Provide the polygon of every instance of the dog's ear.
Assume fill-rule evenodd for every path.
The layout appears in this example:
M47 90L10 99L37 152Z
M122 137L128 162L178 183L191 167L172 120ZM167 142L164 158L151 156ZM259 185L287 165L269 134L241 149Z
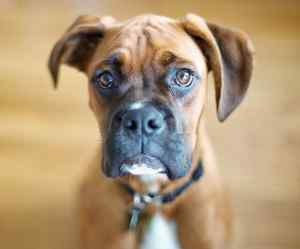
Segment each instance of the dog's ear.
M243 32L222 27L212 23L208 23L202 18L193 14L188 14L181 23L182 23L184 30L191 36L201 49L206 57L208 62L208 67L212 70L215 83L216 98L218 119L223 122L240 103L245 95L249 85L253 67L253 60L254 48L248 36Z
M95 16L91 16L85 15L77 18L74 23L70 26L62 37L57 42L51 52L50 57L48 62L48 66L52 77L54 86L56 88L58 83L59 69L61 64L66 64L77 69L81 71L85 71L87 66L90 59L94 53L97 46L102 37L103 37L106 26L110 24L115 21L110 17L106 17L100 18Z

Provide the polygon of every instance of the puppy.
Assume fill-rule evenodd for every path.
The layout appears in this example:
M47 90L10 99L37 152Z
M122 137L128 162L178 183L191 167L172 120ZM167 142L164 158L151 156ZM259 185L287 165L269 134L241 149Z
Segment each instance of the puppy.
M137 248L166 249L216 249L227 248L230 239L232 219L230 208L206 133L204 120L202 116L206 100L208 84L207 79L209 71L213 73L216 97L217 114L219 121L224 121L242 101L248 88L252 72L253 62L253 45L245 33L207 22L198 15L189 14L181 20L175 20L165 17L153 15L141 15L123 22L117 22L112 17L81 16L71 26L53 48L49 61L49 68L56 88L60 65L64 63L86 74L88 79L89 105L97 120L102 140L101 146L97 149L88 171L82 182L78 197L80 224L80 245L82 249L133 249Z

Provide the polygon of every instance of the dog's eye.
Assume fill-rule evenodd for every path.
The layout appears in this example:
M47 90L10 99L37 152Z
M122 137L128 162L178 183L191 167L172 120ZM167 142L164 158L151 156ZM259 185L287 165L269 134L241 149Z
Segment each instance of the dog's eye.
M193 81L194 76L192 71L190 69L184 68L183 69L179 69L176 73L175 78L174 80L177 85L187 87L191 85Z
M112 87L115 80L115 79L112 73L108 71L96 71L95 75L93 79L93 83L104 89Z

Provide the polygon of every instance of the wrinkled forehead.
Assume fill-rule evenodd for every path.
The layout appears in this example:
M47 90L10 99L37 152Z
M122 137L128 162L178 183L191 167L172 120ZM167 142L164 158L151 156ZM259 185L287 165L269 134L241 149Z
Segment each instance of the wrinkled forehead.
M173 62L183 64L187 63L199 68L203 66L203 60L199 60L199 58L203 57L201 52L190 36L186 33L179 23L174 20L168 18L156 16L140 16L127 21L109 29L96 53L96 63L106 62L112 60L117 60L124 66L124 70L131 72L134 70L139 70L146 65L154 62L157 65L165 66Z

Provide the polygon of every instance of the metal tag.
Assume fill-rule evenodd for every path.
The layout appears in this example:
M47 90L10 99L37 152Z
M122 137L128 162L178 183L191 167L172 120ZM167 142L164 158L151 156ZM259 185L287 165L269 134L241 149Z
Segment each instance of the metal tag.
M129 229L133 229L134 228L138 225L140 214L147 204L154 203L158 206L161 202L161 197L159 196L152 196L148 194L146 195L142 195L138 193L136 193L134 194L133 205L130 212L129 227Z
M135 193L134 196L133 201L133 205L131 209L131 211L129 223L129 229L132 229L136 227L139 221L139 217L142 210L145 206L145 204L142 199L142 197L139 193Z
M139 220L140 212L141 214L141 209L137 207L132 207L131 212L131 214L129 222L129 229L134 229L137 225Z

